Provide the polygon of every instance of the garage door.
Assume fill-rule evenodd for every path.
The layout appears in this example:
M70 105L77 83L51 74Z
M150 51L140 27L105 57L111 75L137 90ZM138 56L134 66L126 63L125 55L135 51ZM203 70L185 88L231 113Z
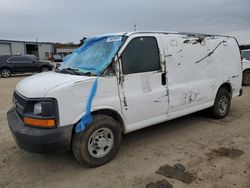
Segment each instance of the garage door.
M10 44L6 43L0 43L0 55L11 55L11 49Z

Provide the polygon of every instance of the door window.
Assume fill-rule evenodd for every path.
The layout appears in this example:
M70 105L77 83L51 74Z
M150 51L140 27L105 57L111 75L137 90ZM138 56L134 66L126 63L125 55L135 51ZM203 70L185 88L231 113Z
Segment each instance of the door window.
M8 60L11 62L21 62L26 63L30 63L33 61L29 58L25 57L12 57Z
M159 51L156 39L153 37L140 37L132 39L123 52L121 57L122 61L122 66L123 72L124 74L128 74L146 72L155 71L160 70L160 64Z

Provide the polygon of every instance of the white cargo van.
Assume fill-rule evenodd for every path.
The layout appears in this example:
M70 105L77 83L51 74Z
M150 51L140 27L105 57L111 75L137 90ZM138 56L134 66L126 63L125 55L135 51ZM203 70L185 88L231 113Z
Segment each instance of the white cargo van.
M231 99L241 95L242 72L240 51L236 39L228 36L207 35L203 34L156 32L131 32L106 35L91 38L85 41L84 45L78 49L71 55L67 57L57 71L42 73L25 78L17 84L13 97L14 106L8 113L9 126L19 147L28 151L40 153L71 150L78 161L94 166L101 165L111 160L117 152L121 142L123 134L198 111L209 108L215 118L223 118L228 114L231 103Z
M242 84L246 86L249 86L250 84L250 49L246 49L248 50L243 50L241 51L242 55L242 62L243 76L243 80Z

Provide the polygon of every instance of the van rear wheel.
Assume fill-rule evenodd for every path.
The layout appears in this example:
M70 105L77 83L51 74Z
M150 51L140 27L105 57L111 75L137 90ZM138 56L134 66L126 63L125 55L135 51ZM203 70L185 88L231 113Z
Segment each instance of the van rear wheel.
M214 118L218 119L222 119L222 118L226 117L229 112L230 107L231 103L231 95L227 89L221 88L218 92L215 100L214 105L211 109L212 113Z
M72 151L75 157L79 162L87 165L93 167L99 166L108 162L115 156L119 148L122 138L122 134L121 129L117 122L112 117L105 115L99 114L93 116L93 119L90 125L87 125L84 131L77 133L73 136L72 147Z
M243 78L242 82L244 83L241 83L245 86L249 86L250 84L250 70L247 70L243 72Z

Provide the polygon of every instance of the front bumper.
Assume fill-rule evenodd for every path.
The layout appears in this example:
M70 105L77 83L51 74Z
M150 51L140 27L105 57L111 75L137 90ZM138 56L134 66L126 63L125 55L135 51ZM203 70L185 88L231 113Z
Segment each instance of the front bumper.
M8 111L7 115L9 127L14 137L16 142L20 148L25 150L28 151L36 153L47 153L62 152L66 151L70 149L73 125L71 125L63 127L51 129L43 129L34 127L30 127L23 124L23 123L18 117L14 108L13 108Z

